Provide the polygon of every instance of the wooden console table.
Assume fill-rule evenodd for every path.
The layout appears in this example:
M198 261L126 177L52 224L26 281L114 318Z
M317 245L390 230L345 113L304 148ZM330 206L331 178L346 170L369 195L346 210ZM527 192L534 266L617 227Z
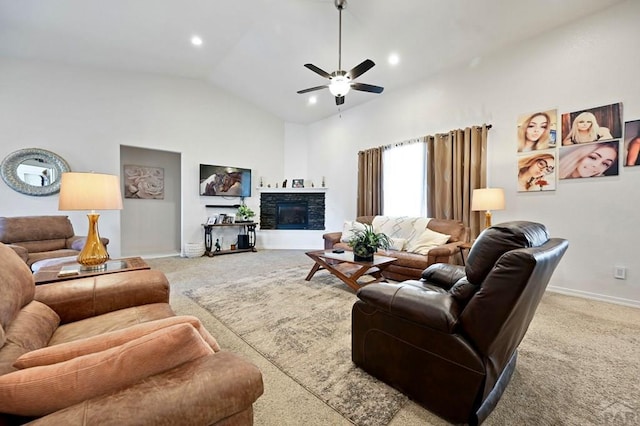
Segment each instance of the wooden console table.
M44 266L34 273L34 278L35 284L43 284L107 274L137 270L151 269L141 257L131 257L127 258L107 260L105 269L97 270L89 270L83 271L80 264L75 261L62 262L58 264L48 266Z
M210 257L218 255L247 252L256 252L255 244L256 238L256 231L257 222L237 222L235 223L207 224L203 224L204 229L205 251L205 255ZM245 234L241 235L247 235L248 239L248 247L244 248L237 248L233 250L223 250L215 251L213 248L213 239L212 234L213 228L220 228L223 227L244 227Z

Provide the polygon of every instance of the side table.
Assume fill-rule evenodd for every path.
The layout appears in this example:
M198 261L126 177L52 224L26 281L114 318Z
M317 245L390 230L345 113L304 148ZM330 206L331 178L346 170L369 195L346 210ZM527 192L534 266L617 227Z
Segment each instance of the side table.
M44 266L34 273L34 280L36 285L94 276L128 271L150 269L149 265L140 257L128 257L130 258L113 259L106 262L106 268L99 270L92 270L82 271L80 265L75 261L67 261L48 266Z
M460 253L462 261L462 265L466 267L465 258L465 253L464 253L466 250L468 255L468 251L472 248L473 242L466 242L458 246Z

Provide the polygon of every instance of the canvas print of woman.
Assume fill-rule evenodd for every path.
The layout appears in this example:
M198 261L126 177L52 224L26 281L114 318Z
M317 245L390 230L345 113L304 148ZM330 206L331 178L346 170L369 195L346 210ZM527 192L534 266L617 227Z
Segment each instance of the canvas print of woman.
M622 108L622 103L608 105L574 112L562 114L562 133L563 137L562 144L563 146L622 138L622 124L621 120Z
M549 110L547 111L541 111L520 115L518 118L518 137L517 152L525 152L548 149L556 147L557 110Z
M640 120L633 121L625 122L625 150L626 154L625 161L625 166L636 166L640 165Z
M598 142L567 147L563 147L560 151L559 168L559 179L567 179L597 177L618 175L619 147L619 140Z
M555 150L548 150L546 151L538 152L518 156L518 192L545 191L552 191L556 189L556 154Z

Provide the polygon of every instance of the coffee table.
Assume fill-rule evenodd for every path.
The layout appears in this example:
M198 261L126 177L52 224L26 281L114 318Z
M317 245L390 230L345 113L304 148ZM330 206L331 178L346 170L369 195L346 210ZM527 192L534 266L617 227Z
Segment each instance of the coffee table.
M128 257L130 258L115 259L107 260L105 269L97 270L89 270L83 271L75 260L63 262L48 266L44 266L34 273L34 280L36 284L43 284L88 277L113 273L137 270L150 269L149 265L140 257Z
M363 286L369 284L379 282L387 282L383 272L387 267L397 260L396 258L378 255L374 255L373 261L355 261L353 252L347 251L340 253L335 253L330 250L309 251L305 254L316 262L305 279L308 282L318 270L325 269L356 291ZM359 279L364 275L374 276L374 280L360 282Z

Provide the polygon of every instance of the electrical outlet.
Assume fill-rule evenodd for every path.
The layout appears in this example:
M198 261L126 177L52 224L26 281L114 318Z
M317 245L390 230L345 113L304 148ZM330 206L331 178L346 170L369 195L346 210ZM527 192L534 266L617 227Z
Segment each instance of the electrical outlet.
M622 266L615 266L614 269L614 278L624 280L626 279L626 267Z

